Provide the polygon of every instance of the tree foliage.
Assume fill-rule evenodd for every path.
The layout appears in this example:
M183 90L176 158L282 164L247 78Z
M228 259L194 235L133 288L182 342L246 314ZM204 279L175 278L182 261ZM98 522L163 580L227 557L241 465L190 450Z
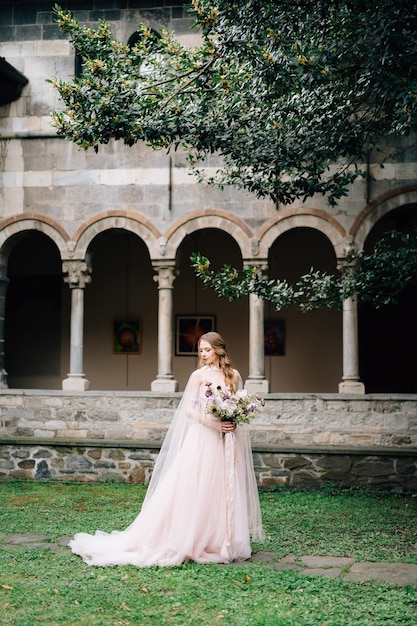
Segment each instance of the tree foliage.
M332 275L312 269L293 286L285 280L276 280L264 278L259 268L254 266L241 270L225 265L217 272L210 269L210 260L196 252L190 257L196 274L207 287L211 287L219 297L226 297L231 301L253 294L274 304L277 310L293 304L298 305L301 310L308 311L319 308L341 308L344 300L351 297L356 297L359 304L369 303L377 308L396 302L399 294L405 286L412 284L417 285L417 232L404 234L394 231L378 240L371 252L353 252L345 258L338 274Z
M222 156L222 167L207 181L219 185L234 184L259 196L286 203L318 193L324 193L332 206L347 192L348 185L361 173L360 168L370 150L376 149L388 135L407 135L417 128L417 6L414 0L246 0L193 0L191 10L202 39L198 49L186 49L166 30L159 36L142 24L139 29L140 37L131 47L113 39L106 22L100 22L97 29L84 27L56 5L57 21L83 60L83 74L72 82L52 80L63 101L63 110L52 114L52 121L59 133L86 149L116 138L130 145L143 140L154 148L182 148L200 179L205 177L203 166L211 154Z

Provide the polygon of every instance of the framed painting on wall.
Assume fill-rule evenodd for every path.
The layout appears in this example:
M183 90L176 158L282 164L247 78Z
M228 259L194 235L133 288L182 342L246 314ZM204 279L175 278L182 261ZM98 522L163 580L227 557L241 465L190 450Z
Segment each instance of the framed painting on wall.
M175 345L175 352L176 356L197 356L198 352L198 339L204 334L215 330L216 320L214 315L176 315L176 322Z
M142 342L141 325L140 320L132 320L115 320L113 323L113 354L141 354L142 348Z
M285 322L282 320L269 320L264 322L264 352L265 356L285 356Z

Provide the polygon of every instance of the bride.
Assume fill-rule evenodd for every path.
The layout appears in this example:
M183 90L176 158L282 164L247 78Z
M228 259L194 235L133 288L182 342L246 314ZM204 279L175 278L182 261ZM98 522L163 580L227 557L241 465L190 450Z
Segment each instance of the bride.
M213 388L229 386L233 392L243 387L239 372L234 369L222 338L217 332L209 332L199 339L199 367L191 375L160 451L140 513L126 530L107 533L99 530L93 535L79 532L69 544L74 553L81 556L88 565L103 566L131 564L139 567L179 565L187 560L202 563L226 563L248 559L251 555L250 539L263 540L263 533L258 494L253 465L249 433L246 425L222 421L207 411L207 384L211 384Z

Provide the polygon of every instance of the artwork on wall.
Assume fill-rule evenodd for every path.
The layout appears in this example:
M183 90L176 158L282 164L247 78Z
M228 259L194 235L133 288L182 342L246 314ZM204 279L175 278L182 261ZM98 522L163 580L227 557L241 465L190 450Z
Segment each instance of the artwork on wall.
M264 322L264 352L265 356L285 356L285 322L282 320L269 320Z
M176 322L175 347L175 354L178 356L196 356L198 353L198 339L204 334L215 330L215 315L176 315Z
M113 324L113 354L141 354L142 348L142 343L141 324L139 319L134 320L128 319L130 320L115 320Z

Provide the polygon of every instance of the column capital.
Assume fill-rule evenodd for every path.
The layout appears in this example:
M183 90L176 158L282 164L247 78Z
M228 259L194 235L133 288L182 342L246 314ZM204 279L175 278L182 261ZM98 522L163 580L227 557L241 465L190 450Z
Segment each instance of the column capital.
M337 268L339 271L346 265L347 259L350 255L354 253L359 251L357 245L354 241L352 236L346 236L345 241L344 239L343 246L341 251L343 255L337 258Z
M92 279L91 274L91 268L86 261L80 260L73 260L69 261L63 261L62 266L64 277L64 282L68 284L71 289L76 288L85 288L86 284L90 283Z
M173 289L173 285L176 277L179 273L175 266L175 261L160 261L152 263L152 267L157 274L153 278L154 281L157 282L159 289Z
M263 258L259 258L255 259L254 258L250 258L248 259L243 259L243 267L244 269L248 269L250 267L256 267L259 275L262 276L267 272L269 266L268 264L268 260Z

